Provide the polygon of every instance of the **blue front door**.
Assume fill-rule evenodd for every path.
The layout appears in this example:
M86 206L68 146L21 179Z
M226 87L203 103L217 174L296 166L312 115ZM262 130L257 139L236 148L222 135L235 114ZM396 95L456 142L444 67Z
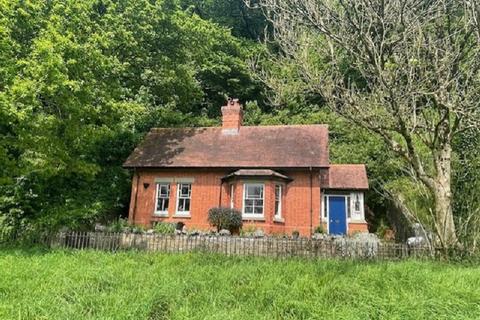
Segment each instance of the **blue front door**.
M346 234L346 204L345 197L341 196L329 196L329 233L336 235L342 235Z

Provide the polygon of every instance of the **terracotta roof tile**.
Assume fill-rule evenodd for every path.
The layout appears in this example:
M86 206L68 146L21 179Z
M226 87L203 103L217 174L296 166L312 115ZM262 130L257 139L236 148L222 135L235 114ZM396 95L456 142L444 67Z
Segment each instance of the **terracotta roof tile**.
M290 125L288 126L242 126L237 133L225 133L220 127L198 128L172 128L152 129L147 135L142 143L133 151L124 164L125 168L142 167L219 167L242 168L270 168L293 167L325 167L329 165L328 141L328 130L326 125Z
M362 190L368 189L368 181L367 176L366 169L364 164L331 164L329 171L329 184L328 189L351 189Z

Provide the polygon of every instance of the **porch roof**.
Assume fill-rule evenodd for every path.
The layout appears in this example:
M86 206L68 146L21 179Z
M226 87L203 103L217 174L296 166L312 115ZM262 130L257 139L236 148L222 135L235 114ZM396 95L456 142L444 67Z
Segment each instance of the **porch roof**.
M289 181L293 180L291 178L287 176L273 170L269 169L239 169L223 177L222 180L227 180L236 177L262 177L277 178L281 180Z
M366 190L369 188L367 175L366 168L364 164L332 164L329 169L328 176L328 185L323 187L324 189L345 190Z

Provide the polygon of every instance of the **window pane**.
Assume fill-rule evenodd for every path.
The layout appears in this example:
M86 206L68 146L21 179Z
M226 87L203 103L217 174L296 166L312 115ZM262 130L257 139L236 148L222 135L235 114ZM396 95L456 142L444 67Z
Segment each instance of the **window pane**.
M182 212L190 212L191 184L184 184L182 183L177 185L178 191L178 202L177 211Z
M324 218L327 218L328 214L328 200L327 202L328 197L324 196Z
M263 198L264 186L261 184L245 184L244 212L246 214L263 214Z
M184 211L190 211L190 199L184 199Z
M346 198L347 204L347 217L350 218L351 218L351 201L350 197L348 197Z
M178 202L178 206L177 211L184 211L184 199L179 199Z
M169 185L159 185L160 196L163 197L168 197L169 195Z
M279 215L279 202L277 199L275 202L275 215Z
M358 194L356 196L354 207L356 212L360 211L360 200Z
M189 197L190 195L190 184L181 184L180 187L180 196L183 197Z
M263 198L263 186L261 185L247 185L246 192L246 194L247 198Z

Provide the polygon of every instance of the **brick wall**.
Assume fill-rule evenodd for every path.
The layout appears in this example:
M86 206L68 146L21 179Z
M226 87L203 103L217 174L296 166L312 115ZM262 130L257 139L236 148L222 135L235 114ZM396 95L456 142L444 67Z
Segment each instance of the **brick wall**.
M147 226L155 221L184 222L189 230L195 229L206 230L212 229L207 220L209 209L220 205L230 207L230 182L234 185L234 207L242 211L243 189L244 183L252 180L239 179L221 184L221 177L225 176L231 170L211 169L164 170L143 170L134 175L132 182L132 190L129 215L130 222ZM265 184L264 195L264 221L244 221L244 228L253 227L262 229L269 234L290 234L294 231L299 231L301 235L308 236L313 229L320 224L320 212L321 204L319 170L312 170L311 179L309 170L291 170L282 172L294 180L288 183L271 180L262 180L256 179L255 182L261 182ZM176 179L193 178L191 194L190 218L181 218L175 217L177 190ZM171 178L168 217L157 217L153 215L155 208L156 178ZM275 183L282 183L282 215L283 221L274 221L275 195ZM362 226L349 227L350 231L362 228Z

